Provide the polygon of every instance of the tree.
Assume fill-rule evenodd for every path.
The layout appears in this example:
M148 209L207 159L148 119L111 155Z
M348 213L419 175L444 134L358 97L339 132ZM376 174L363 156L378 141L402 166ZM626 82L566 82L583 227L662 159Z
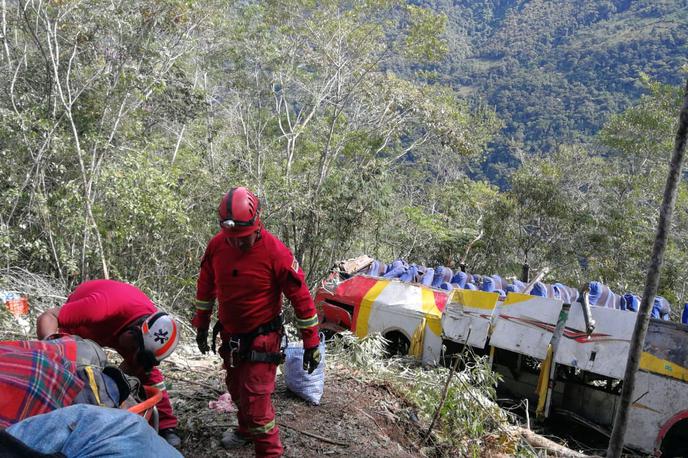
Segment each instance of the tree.
M603 230L606 246L600 257L606 264L598 263L599 269L614 280L621 287L631 287L640 290L648 264L647 257L653 242L661 205L660 198L664 184L662 180L668 159L667 152L672 150L672 139L677 128L676 112L680 109L682 97L681 88L659 83L644 76L641 81L647 92L636 105L611 118L599 135L601 141L608 149L610 173L604 184L605 193L602 199ZM686 182L680 182L676 205L678 210L672 229L678 236L668 241L665 262L671 275L664 276L659 287L660 293L671 299L677 298L677 292L685 290L688 278L685 269L672 267L686 265L684 233L686 234L684 213L688 203L685 199Z
M620 402L615 414L614 425L610 439L607 457L620 457L623 451L624 437L628 419L628 414L635 387L635 376L640 364L640 360L649 323L651 310L658 287L660 271L662 267L664 253L671 226L673 212L678 192L678 187L682 174L682 169L688 135L688 79L684 91L683 104L679 114L679 120L669 172L666 182L661 210L652 255L652 260L647 273L647 279L629 349Z
M5 174L0 189L3 239L13 247L4 261L8 263L22 263L31 270L53 272L67 284L95 276L109 276L111 270L122 271L119 246L109 245L107 238L109 209L100 202L110 183L102 181L106 171L150 146L148 142L149 127L160 123L171 110L193 112L192 95L184 91L189 83L178 64L194 45L191 36L199 21L198 11L185 2L17 2L2 3L2 16L3 36L2 78L9 83L0 96L0 110L4 120L0 132L3 154L0 161ZM168 113L156 112L163 104L168 107Z
M371 218L394 189L382 180L394 180L394 167L416 154L426 154L436 147L447 148L457 155L479 151L495 127L490 117L474 116L449 88L400 78L387 69L397 59L428 58L442 52L439 36L444 23L437 15L401 2L325 2L314 4L307 2L269 2L239 6L229 16L231 34L226 43L231 64L215 59L214 78L223 78L227 86L216 91L226 94L221 110L232 114L222 140L226 148L216 163L221 163L227 182L246 184L258 190L267 204L267 225L276 229L293 250L312 279L345 253L366 230Z
M524 158L520 168L513 172L509 182L510 189L488 217L486 223L485 249L480 254L488 259L492 269L499 269L500 263L507 265L514 274L520 272L521 263L527 263L535 268L549 267L552 277L562 282L577 284L583 281L580 261L594 255L594 246L589 245L590 237L596 225L597 197L601 188L601 171L604 161L588 152L585 146L561 147L550 156Z

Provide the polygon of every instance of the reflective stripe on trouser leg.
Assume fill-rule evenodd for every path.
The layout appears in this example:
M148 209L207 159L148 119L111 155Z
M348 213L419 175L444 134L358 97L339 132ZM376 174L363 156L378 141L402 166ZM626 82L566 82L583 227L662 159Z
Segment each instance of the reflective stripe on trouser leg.
M254 362L244 360L228 372L230 392L238 407L238 415L240 422L239 433L248 433L254 442L256 457L277 457L282 455L283 449L279 436L279 429L274 423L275 413L271 400L271 395L274 391L277 365L272 363ZM278 352L281 338L279 332L275 331L268 334L258 336L254 339L251 349L259 352L268 353Z
M275 422L275 412L271 399L271 395L275 387L276 364L248 362L241 389L241 409L246 412L245 417L250 435L254 443L256 457L277 457L282 455L283 449L279 436L279 429ZM265 388L268 392L261 393Z
M253 436L261 434L267 434L271 432L276 426L276 423L274 418L266 424L261 426L255 426L250 428L250 432Z
M163 388L162 393L163 396L160 402L156 405L159 413L159 429L173 428L177 426L177 419L173 411L167 390ZM144 385L154 386L159 387L160 383L164 385L164 380L162 372L156 367L154 367L150 374L142 381Z
M158 389L161 391L166 391L166 384L163 380L162 382L152 385L153 387Z

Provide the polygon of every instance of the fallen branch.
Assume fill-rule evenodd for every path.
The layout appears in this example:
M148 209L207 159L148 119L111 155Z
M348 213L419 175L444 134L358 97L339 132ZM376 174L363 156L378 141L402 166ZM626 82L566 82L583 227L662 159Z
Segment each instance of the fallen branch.
M194 384L208 388L220 394L224 394L225 390L221 390L209 384L202 382L185 378L177 375L172 372L168 372L164 375L168 378L173 380L182 381L187 383Z
M557 443L528 429L521 427L514 427L514 432L519 435L534 448L544 449L549 452L557 456L564 458L579 458L590 457L588 455L578 452Z
M286 428L291 429L302 434L315 438L328 443L345 447L347 447L350 445L347 443L339 442L316 434L301 430L297 428L287 424L283 422L278 422L278 425L282 426Z
M362 409L358 408L355 408L358 410L374 422L377 427L383 432L384 432L383 428L378 424L374 417L366 412Z
M201 398L205 398L209 400L215 400L214 394L210 394L200 393L197 391L190 392L186 391L180 391L179 389L175 389L174 394L175 397L184 397L189 399L193 399L193 400Z

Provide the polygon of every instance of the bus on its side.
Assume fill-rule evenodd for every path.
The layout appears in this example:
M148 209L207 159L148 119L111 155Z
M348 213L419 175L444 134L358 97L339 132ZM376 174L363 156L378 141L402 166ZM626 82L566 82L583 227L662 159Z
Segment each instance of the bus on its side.
M590 310L596 326L593 330L581 304L511 292L502 297L498 293L457 289L448 291L393 279L355 274L346 277L333 276L316 291L316 305L319 310L322 330L330 333L349 330L360 336L378 332L390 341L389 353L413 355L428 364L439 363L444 350L469 345L477 354L488 354L493 368L503 376L501 387L517 398L527 398L539 417L546 418L556 413L586 424L604 434L609 435L619 401L629 346L637 314L629 311L593 306ZM637 377L625 439L626 446L638 452L658 456L688 456L688 326L651 319Z

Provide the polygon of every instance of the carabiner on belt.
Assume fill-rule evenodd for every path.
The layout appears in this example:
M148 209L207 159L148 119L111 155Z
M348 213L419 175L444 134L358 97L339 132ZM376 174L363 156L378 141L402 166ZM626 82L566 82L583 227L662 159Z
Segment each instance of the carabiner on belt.
M238 337L230 337L228 341L227 340L227 344L229 351L229 367L235 367L235 362L238 363L239 361L239 353L241 341Z

